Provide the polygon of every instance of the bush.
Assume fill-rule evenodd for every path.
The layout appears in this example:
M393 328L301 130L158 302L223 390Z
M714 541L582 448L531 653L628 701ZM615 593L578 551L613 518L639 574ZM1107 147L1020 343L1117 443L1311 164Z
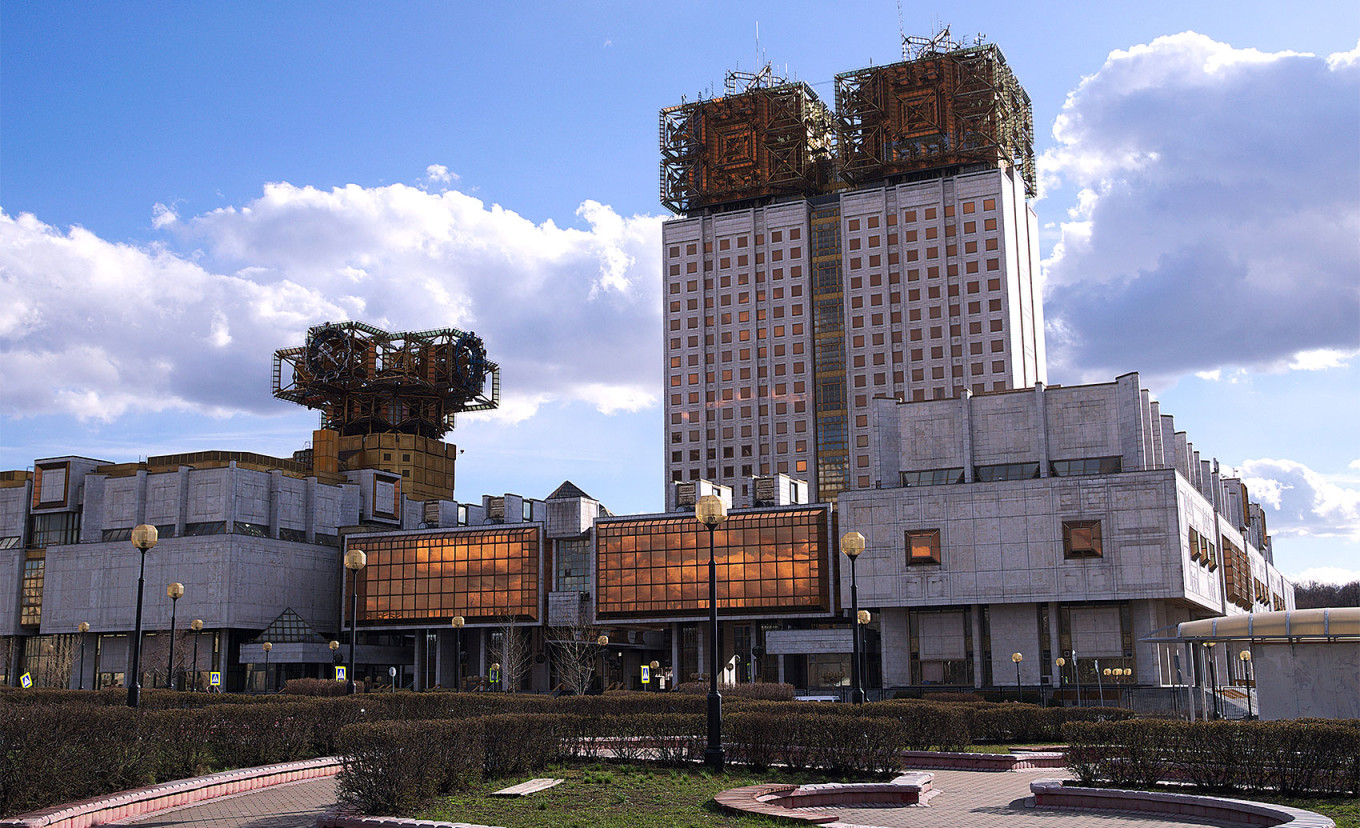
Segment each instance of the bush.
M335 697L348 695L348 689L347 682L313 678L287 679L282 690L283 695L296 696L306 696ZM364 682L360 681L356 683L356 692L361 694L366 692L366 686Z
M724 700L734 699L743 699L763 701L792 701L795 697L794 687L789 684L763 683L720 685L719 690ZM675 685L674 692L681 694L706 696L709 691L708 682L691 681Z
M344 728L339 737L339 747L345 758L343 767L337 778L337 795L340 802L365 814L380 815L411 813L431 798L452 792L482 777L484 731L481 721L468 722L440 721L409 721L354 724Z
M1360 721L1301 720L1269 722L1183 722L1164 720L1133 720L1116 722L1069 722L1063 729L1069 744L1068 765L1085 783L1106 782L1118 785L1150 785L1159 781L1184 780L1206 790L1223 792L1274 789L1288 796L1358 794L1360 784Z

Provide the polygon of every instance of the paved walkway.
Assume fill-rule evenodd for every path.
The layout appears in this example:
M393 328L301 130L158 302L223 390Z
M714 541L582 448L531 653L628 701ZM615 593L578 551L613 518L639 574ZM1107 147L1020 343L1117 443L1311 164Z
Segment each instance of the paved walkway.
M336 805L335 779L331 777L290 783L214 799L206 802L161 811L114 825L135 825L141 828L166 828L170 826L192 826L196 828L314 828L318 814Z
M841 825L872 826L879 828L1053 828L1147 828L1178 825L1233 826L1240 823L1185 820L1177 821L1161 815L1146 815L1070 810L1033 809L1025 807L1024 800L1030 795L1029 782L1042 778L1071 778L1066 772L1052 769L1006 772L986 772L951 770L926 771L934 774L931 796L925 806L893 806L817 809L837 813Z
M1015 772L934 771L933 792L926 806L894 806L814 809L838 813L841 826L874 826L878 828L1073 828L1147 828L1176 825L1231 826L1237 823L1187 820L1172 821L1163 816L1065 810L1030 809L1023 806L1031 781L1041 778L1064 778L1063 772L1047 769ZM329 778L292 783L181 807L114 824L153 828L188 825L192 828L313 828L318 814L336 804L335 779Z

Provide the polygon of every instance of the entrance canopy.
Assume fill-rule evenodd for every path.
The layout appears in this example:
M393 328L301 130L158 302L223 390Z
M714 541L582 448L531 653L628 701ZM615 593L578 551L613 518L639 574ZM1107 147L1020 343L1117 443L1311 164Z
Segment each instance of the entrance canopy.
M1198 620L1177 624L1175 636L1158 636L1145 640L1158 643L1189 643L1226 640L1281 641L1329 641L1360 640L1360 607L1341 607L1253 613Z

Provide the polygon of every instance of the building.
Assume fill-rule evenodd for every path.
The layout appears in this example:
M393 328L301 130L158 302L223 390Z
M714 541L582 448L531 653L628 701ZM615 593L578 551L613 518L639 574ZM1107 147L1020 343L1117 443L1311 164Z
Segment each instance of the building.
M874 488L844 492L838 501L841 529L861 531L869 542L858 563L860 604L875 607L880 618L886 686L941 684L990 686L1017 679L1012 654L1020 652L1018 679L1027 686L1059 686L1056 658L1065 658L1067 679L1095 684L1097 669L1130 668L1139 686L1169 686L1185 681L1173 654L1145 640L1178 623L1216 616L1293 609L1293 586L1277 571L1264 518L1242 481L1222 474L1218 462L1203 456L1140 386L1138 374L1127 374L1108 384L1034 388L910 404L883 397L873 402ZM1237 666L1225 664L1222 676L1236 675ZM843 601L849 572L842 564Z
M738 504L751 503L750 478L785 473L808 481L818 501L833 502L840 491L872 485L868 447L870 399L883 394L912 401L953 398L966 389L977 393L1023 387L1046 381L1042 310L1035 280L1038 268L1037 218L1025 199L1035 193L1030 102L995 45L950 42L947 31L933 40L911 40L912 59L838 75L834 114L807 85L761 74L729 73L725 96L673 106L661 112L662 203L681 215L664 224L666 480L670 482L706 480L733 487Z

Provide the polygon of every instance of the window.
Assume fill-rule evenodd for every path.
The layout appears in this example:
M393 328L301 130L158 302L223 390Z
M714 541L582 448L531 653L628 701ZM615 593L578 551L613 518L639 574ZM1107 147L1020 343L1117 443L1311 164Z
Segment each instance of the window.
M901 471L901 485L905 487L912 487L956 484L964 482L964 468L946 468L924 471Z
M907 565L928 565L941 563L940 541L940 529L928 529L926 530L909 530L905 533Z
M74 544L79 542L81 522L81 514L77 512L60 512L30 516L29 548L45 548L51 546Z
M1051 473L1055 476L1063 477L1108 474L1114 474L1122 471L1122 457L1114 456L1112 457L1090 458L1067 460L1059 460L1051 462Z
M131 535L132 527L119 528L104 529L101 534L101 540L104 542L121 541L130 541Z
M993 482L1035 479L1039 478L1039 463L1021 463L986 465L975 466L975 478L977 482Z
M267 525L258 524L239 521L233 522L233 533L255 537L264 538L269 537L269 529Z
M20 624L27 626L40 626L41 620L43 591L45 576L45 559L29 559L24 561L21 595L20 616Z
M1101 525L1098 519L1088 521L1063 521L1062 525L1064 556L1069 559L1078 558L1102 557L1102 546Z
M304 529L280 527L279 532L279 539L291 542L302 543L306 543L306 533Z
M225 534L225 521L217 521L215 522L206 522L186 523L184 535L189 537Z

